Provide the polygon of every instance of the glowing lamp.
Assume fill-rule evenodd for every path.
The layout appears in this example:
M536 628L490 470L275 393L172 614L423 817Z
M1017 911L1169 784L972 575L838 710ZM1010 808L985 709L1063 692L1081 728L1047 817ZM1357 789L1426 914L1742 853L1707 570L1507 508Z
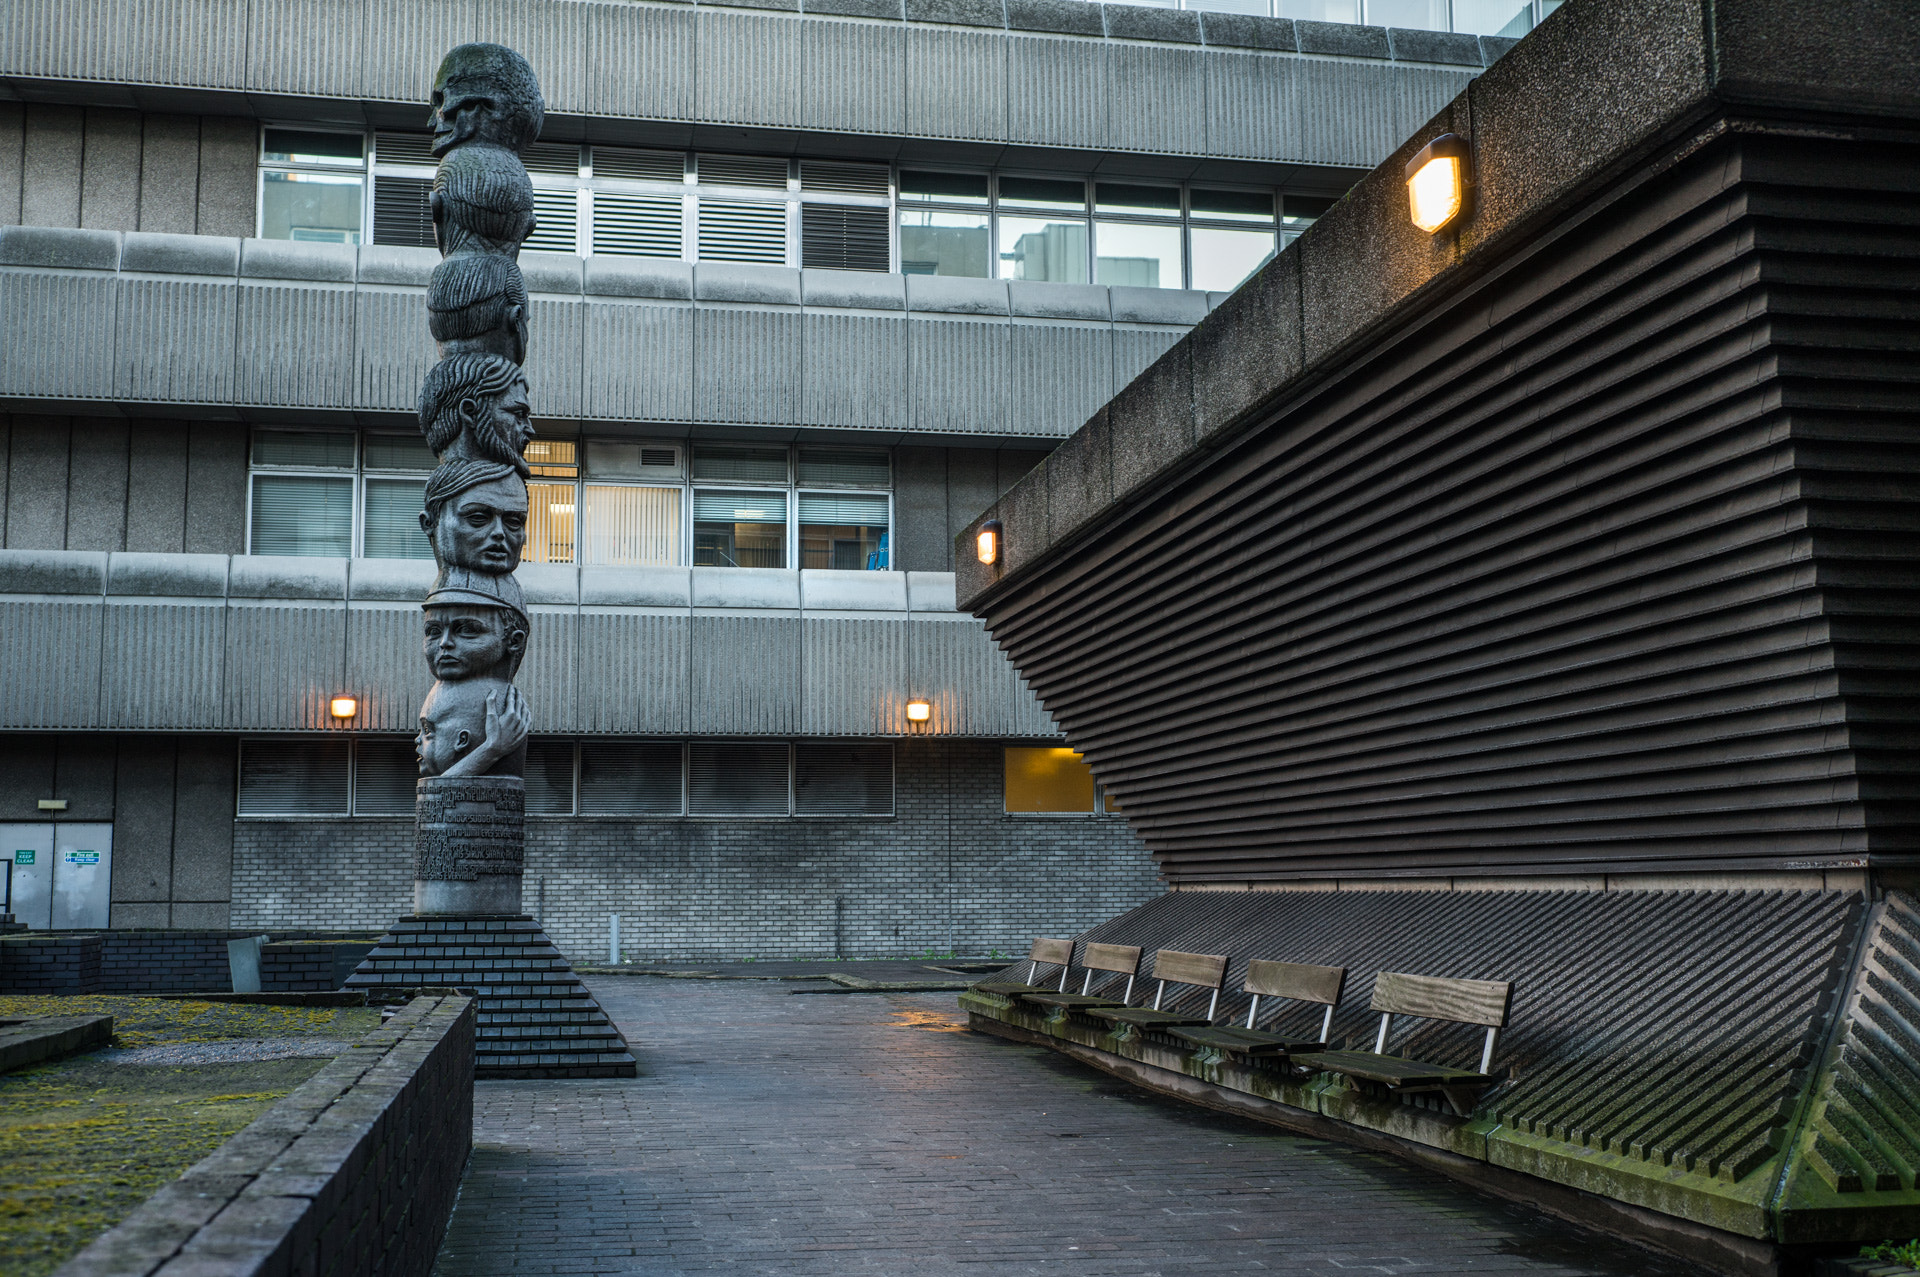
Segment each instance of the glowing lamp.
M922 700L914 700L907 703L906 708L906 716L909 722L918 723L924 723L929 721L931 716L931 706L929 702Z
M334 696L330 702L330 713L332 717L343 720L352 718L356 715L358 707L356 698L349 696Z
M1411 221L1422 231L1434 233L1456 221L1465 210L1472 183L1471 155L1467 142L1458 135L1449 133L1435 139L1406 164L1405 175L1409 196Z
M989 520L981 525L977 534L977 557L982 564L991 565L997 562L1000 552L1003 527L999 520Z

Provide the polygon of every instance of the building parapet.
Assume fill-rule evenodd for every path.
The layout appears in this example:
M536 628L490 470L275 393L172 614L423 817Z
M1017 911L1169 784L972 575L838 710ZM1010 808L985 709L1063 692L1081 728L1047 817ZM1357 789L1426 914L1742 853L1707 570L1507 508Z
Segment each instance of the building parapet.
M749 425L878 431L911 438L1055 439L1063 437L1208 313L1226 293L951 278L529 252L521 254L538 334L526 366L544 419L672 423L674 429ZM0 227L0 308L11 317L0 343L0 403L68 405L89 412L219 409L262 421L315 412L376 422L413 417L419 384L437 356L419 321L434 250L40 227Z
M575 735L1056 737L1055 727L977 621L956 611L950 573L525 565L518 572L534 621L522 683L544 733ZM278 732L333 730L408 733L431 681L421 656L419 606L435 572L432 561L0 550L0 628L4 628L8 691L0 691L0 727L11 730ZM929 723L908 724L904 707L911 698L931 703ZM348 720L330 717L329 700L352 695L359 708Z

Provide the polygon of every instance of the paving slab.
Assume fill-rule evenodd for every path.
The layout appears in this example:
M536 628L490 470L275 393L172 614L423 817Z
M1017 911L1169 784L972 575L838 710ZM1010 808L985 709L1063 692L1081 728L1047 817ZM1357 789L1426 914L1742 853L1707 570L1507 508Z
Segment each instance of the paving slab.
M1532 1274L1673 1277L1692 1271L1381 1155L1291 1134L1150 1095L1047 1050L967 1032L952 994L884 994L855 998L789 997L780 982L593 977L590 988L634 1047L643 1075L634 1081L483 1081L476 1086L475 1151L436 1270L439 1277L515 1274L869 1274L932 1277L1069 1272L1087 1277L1280 1272L1326 1277L1360 1274Z

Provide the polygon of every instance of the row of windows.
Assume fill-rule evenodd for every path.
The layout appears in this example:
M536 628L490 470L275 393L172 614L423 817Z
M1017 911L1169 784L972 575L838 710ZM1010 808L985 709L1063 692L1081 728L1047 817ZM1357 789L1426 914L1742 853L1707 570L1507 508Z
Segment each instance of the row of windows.
M883 817L895 814L893 745L861 740L751 741L594 740L532 739L526 763L526 812L534 816L675 817ZM240 745L239 816L411 816L418 768L412 738L344 738L246 741ZM1010 814L1089 815L1118 809L1099 800L1091 774L1078 754L1063 748L1006 747L1006 811Z
M1271 188L1092 180L1088 178L894 168L881 164L655 151L599 145L536 143L525 153L540 223L524 247L535 250L978 277L1175 288L1230 290L1331 203L1322 197L1278 196ZM268 128L262 134L259 234L266 238L431 246L428 201L433 165L425 135L378 131L371 135Z
M1249 14L1285 18L1520 38L1560 6L1563 0L1178 0L1178 6L1186 9Z
M890 457L885 450L588 439L533 441L525 453L532 469L524 561L607 565L790 567L886 571L892 513ZM253 432L248 549L251 554L378 558L432 558L417 520L434 458L417 435L264 429Z

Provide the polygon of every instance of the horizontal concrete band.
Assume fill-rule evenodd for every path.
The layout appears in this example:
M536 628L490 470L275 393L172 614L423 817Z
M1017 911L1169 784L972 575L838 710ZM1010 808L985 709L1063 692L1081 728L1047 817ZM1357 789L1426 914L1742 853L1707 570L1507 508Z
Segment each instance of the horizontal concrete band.
M911 734L1052 739L1058 734L1049 718L977 621L953 610L951 574L719 569L605 568L526 564L518 572L532 612L532 635L520 679L540 734L905 736L907 701L928 700L932 719ZM420 654L420 605L434 573L429 561L0 550L0 626L9 637L0 660L0 728L26 730L411 732L431 680ZM328 702L345 694L359 702L351 719L332 719Z
M534 337L526 369L541 418L875 430L893 434L1056 439L1064 436L1202 318L1226 294L811 270L754 265L523 253ZM432 250L8 226L0 231L0 401L239 407L260 418L295 409L393 420L416 411L418 388L437 356L423 322L425 283L440 257Z
M1373 165L1511 42L1470 36L1051 0L887 0L824 0L805 15L766 10L799 7L796 0L742 8L587 0L465 0L433 4L335 0L155 0L24 0L0 34L0 73L23 96L43 96L45 82L115 82L128 103L166 109L185 91L233 95L241 113L271 115L273 98L425 103L433 69L447 49L466 40L496 40L525 52L542 82L550 114L619 119L1229 158L1362 168Z

